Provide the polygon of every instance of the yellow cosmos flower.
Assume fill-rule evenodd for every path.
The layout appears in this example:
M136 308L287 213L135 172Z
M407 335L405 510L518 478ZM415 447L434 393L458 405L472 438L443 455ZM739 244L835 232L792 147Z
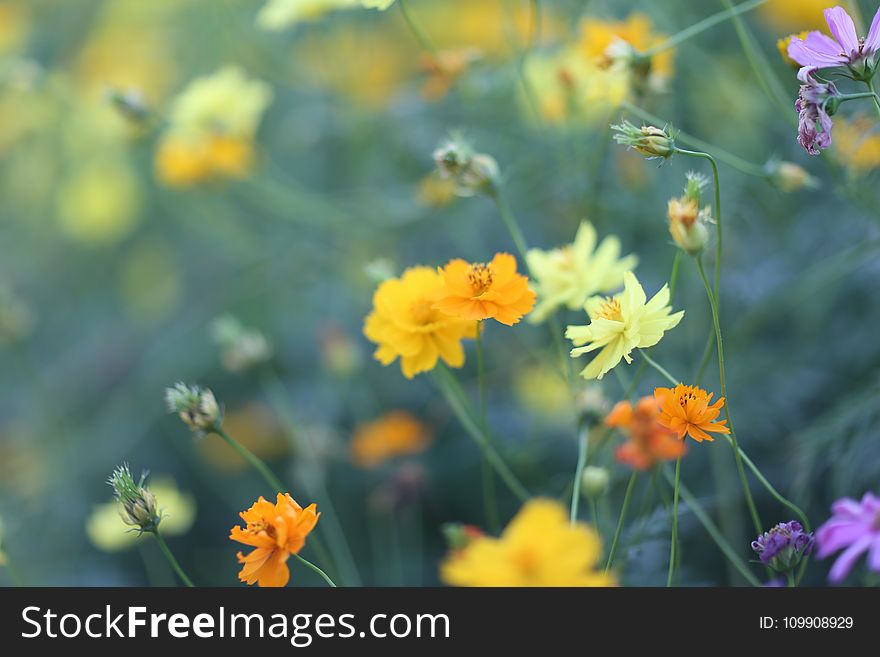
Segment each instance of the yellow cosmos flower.
M565 509L558 502L546 499L535 499L526 503L499 538L478 535L464 547L453 552L441 566L441 579L449 585L479 587L591 587L616 585L613 576L596 570L602 552L600 538L592 528L579 522L572 527Z
M857 174L863 174L880 166L880 134L877 130L875 121L863 115L858 115L851 118L835 116L834 149L840 156L841 160L850 171Z
M444 286L442 275L428 266L407 269L401 277L387 280L378 287L373 298L373 310L365 320L364 335L379 346L373 356L384 365L389 365L399 357L404 376L412 379L417 373L433 370L439 358L451 367L463 367L465 357L461 339L476 337L476 322L450 316L433 307Z
M633 269L638 261L634 254L620 258L621 244L615 236L608 236L597 245L597 233L590 222L584 221L580 225L572 244L548 251L531 248L525 257L534 279L533 286L538 296L538 303L529 318L529 322L538 323L544 321L558 308L564 306L573 310L583 306L588 298L597 293L609 293L622 286L624 273Z
M213 74L196 79L172 101L169 110L169 130L160 140L155 159L156 172L160 180L172 186L187 186L213 178L243 178L250 172L253 161L253 141L262 116L272 97L271 87L261 81L248 79L242 70L236 67L227 67Z
M598 355L580 372L585 379L600 379L623 359L628 363L632 362L631 352L635 349L651 347L659 342L665 332L676 326L684 315L684 311L671 314L669 290L666 284L649 302L641 285L632 272L624 274L624 292L609 298L593 297L585 303L585 309L591 321L587 326L567 326L566 337L572 341L576 348L571 350L572 358L598 350Z
M788 48L793 38L796 38L800 40L805 40L809 33L809 31L802 31L795 34L791 34L783 38L778 39L776 44L780 55L785 62L794 69L796 70L800 69L800 65L788 56Z
M804 29L808 30L817 29L826 30L827 26L824 16L824 10L836 3L825 0L770 0L758 8L758 14L768 23L779 30Z
M446 314L468 320L482 320L492 318L503 324L510 326L519 322L534 306L536 295L528 286L528 278L516 272L516 260L511 254L498 253L489 264L477 263L471 264L459 259L452 260L441 271L444 283L434 307Z
M364 468L373 468L397 456L419 453L430 445L431 435L428 427L411 414L404 411L393 411L372 422L367 423L358 427L350 446L352 459L357 466Z

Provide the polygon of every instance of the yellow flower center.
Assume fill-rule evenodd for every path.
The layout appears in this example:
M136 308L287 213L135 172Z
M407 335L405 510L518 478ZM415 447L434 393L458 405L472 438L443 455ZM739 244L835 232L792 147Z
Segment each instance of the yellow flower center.
M491 270L487 265L481 263L472 265L468 274L468 279L475 296L483 295L491 286L493 281L493 274Z
M602 318L614 321L622 321L622 314L619 299L611 297L604 300L597 313L596 318Z
M514 554L513 559L517 566L527 578L534 575L538 569L539 561L538 555L533 550L525 549L521 549Z
M411 305L411 312L416 323L421 324L429 324L433 316L432 303L426 299L420 299Z

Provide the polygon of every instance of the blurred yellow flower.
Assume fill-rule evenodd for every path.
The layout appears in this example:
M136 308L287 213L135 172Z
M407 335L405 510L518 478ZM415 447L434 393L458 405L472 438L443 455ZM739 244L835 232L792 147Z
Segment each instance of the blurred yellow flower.
M676 326L684 315L684 311L671 314L669 290L666 284L649 302L641 285L633 273L624 273L624 291L610 298L596 296L586 300L585 309L591 321L587 326L567 326L566 337L576 346L571 351L572 358L598 350L599 352L580 374L587 379L600 379L621 361L632 362L631 352L637 348L647 348L658 343L665 332Z
M589 587L612 586L616 584L614 577L596 569L602 554L601 539L591 527L582 523L571 525L564 507L557 502L547 499L533 499L526 503L498 539L486 536L477 536L464 547L455 551L441 564L441 579L448 585L478 587Z
M670 49L664 50L651 57L648 65L645 70L633 60L633 56L665 41L666 35L654 32L652 22L647 16L634 12L623 21L604 20L590 17L583 20L580 25L580 38L579 45L582 53L588 60L600 68L622 68L628 71L633 85L644 85L653 90L663 90L673 73L674 50Z
M443 276L434 269L427 267L414 267L406 270L400 278L392 278L380 284L373 297L373 311L365 318L364 335L379 346L373 356L384 365L389 365L399 357L405 378L413 378L417 373L433 370L439 357L450 367L462 367L466 358L461 342L465 338L476 338L477 322L449 316L433 307L444 287Z
M880 134L877 130L876 122L864 115L859 115L849 118L835 115L834 149L841 161L852 172L856 174L864 174L880 166Z
M429 53L423 53L420 59L421 67L426 74L426 79L422 88L422 96L429 101L439 101L447 95L458 78L466 72L468 68L480 59L482 55L478 49L470 47L445 50L435 54Z
M514 383L514 390L520 404L532 414L540 415L547 419L552 420L568 421L573 411L571 401L571 392L563 375L558 371L543 364L536 364L517 371Z
M85 530L90 542L98 549L105 552L115 552L127 549L136 543L139 534L124 522L120 514L121 504L116 501L96 505L86 520ZM196 516L196 503L192 495L180 491L173 479L166 477L152 477L149 488L156 498L162 517L161 526L163 535L172 536L184 534L191 528Z
M824 17L824 10L837 3L830 0L770 0L759 8L758 13L768 24L780 31L795 30L827 30L827 24Z
M429 207L436 208L444 207L450 204L456 197L456 183L452 178L441 175L438 171L434 170L423 178L418 185L416 196L419 202Z
M0 54L6 54L18 50L24 43L28 35L30 24L30 17L29 12L23 3L9 2L0 2Z
M87 245L100 245L116 243L129 234L137 223L142 197L142 191L137 177L126 159L108 152L96 154L92 160L81 163L61 185L56 198L58 218L62 231L74 240Z
M272 31L284 30L301 22L316 20L333 11L355 7L360 4L360 0L268 0L259 11L256 17L256 23L258 27Z
M373 468L397 456L415 454L423 451L431 444L431 434L429 428L415 416L405 411L391 411L374 421L358 426L350 446L352 461L361 468Z
M543 322L560 307L564 306L572 310L582 307L589 297L598 293L609 293L622 287L624 273L635 268L639 259L633 254L620 258L621 242L614 236L608 236L597 245L597 232L590 222L582 221L572 244L550 250L530 249L525 257L533 279L533 288L538 296L538 303L528 319L533 323Z
M155 162L157 174L162 181L173 186L186 186L216 177L223 178L242 178L250 172L253 161L253 141L263 113L272 100L272 89L262 81L248 79L242 70L236 67L226 67L213 74L193 80L184 91L173 100L169 108L169 128L158 145Z

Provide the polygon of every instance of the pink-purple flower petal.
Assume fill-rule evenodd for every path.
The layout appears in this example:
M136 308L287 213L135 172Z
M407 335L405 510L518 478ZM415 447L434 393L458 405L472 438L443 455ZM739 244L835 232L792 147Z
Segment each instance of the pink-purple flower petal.
M845 10L839 6L832 7L834 8L825 9L824 14L830 30L846 56L851 57L859 51L859 40L853 20Z
M864 43L864 50L868 53L872 53L880 50L880 6L874 16L867 36Z
M869 534L860 538L846 549L836 560L829 573L829 579L836 583L841 581L847 576L854 566L859 557L870 547L874 539Z

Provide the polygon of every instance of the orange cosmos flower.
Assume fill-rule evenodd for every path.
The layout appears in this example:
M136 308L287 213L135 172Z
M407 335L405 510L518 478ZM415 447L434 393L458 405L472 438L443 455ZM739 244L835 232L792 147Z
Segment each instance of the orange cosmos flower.
M635 406L628 401L619 402L605 419L606 426L625 430L628 435L628 441L616 449L615 456L617 460L637 470L648 470L661 461L674 460L687 451L684 441L679 440L675 433L659 423L660 409L658 402L652 397L647 396L640 399Z
M711 402L713 395L698 387L679 384L674 388L655 388L654 396L661 409L658 421L661 425L670 429L681 439L688 435L698 442L715 440L708 433L730 434L730 429L726 426L726 420L718 422L716 420L724 405L724 398L719 398L713 405Z
M492 318L503 324L510 326L517 323L534 307L536 295L529 287L527 278L516 272L517 262L511 254L498 253L489 264L478 263L471 264L459 259L452 260L440 271L444 280L444 287L439 293L439 298L433 307L446 314L468 320L481 320Z
M373 468L396 456L414 454L423 451L431 444L431 434L429 428L410 413L403 411L392 411L374 421L358 427L351 444L351 456L356 465L363 468Z
M260 587L283 587L288 583L290 575L289 569L286 563L290 555L298 553L304 547L306 537L314 528L320 515L313 504L304 509L288 494L277 493L277 502L273 504L261 497L246 511L239 513L247 527L234 526L231 530L230 539L256 548L246 556L238 551L237 558L243 566L238 578L249 585L257 582Z

